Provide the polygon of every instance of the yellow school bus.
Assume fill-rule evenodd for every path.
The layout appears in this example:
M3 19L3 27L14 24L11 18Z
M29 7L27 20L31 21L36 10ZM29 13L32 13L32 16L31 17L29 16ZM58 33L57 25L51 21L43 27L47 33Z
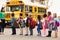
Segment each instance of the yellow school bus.
M46 14L47 9L47 5L44 4L45 0L42 2L44 3L35 2L37 3L30 1L32 0L11 0L7 2L6 3L6 9L5 7L6 11L5 9L6 15L5 21L6 20L7 21L11 20L11 14L14 13L16 19L18 19L19 15L19 14L23 14L23 19L25 16L25 14L29 12L32 13L34 19L35 19L36 21L37 17L38 14L43 15L45 12Z

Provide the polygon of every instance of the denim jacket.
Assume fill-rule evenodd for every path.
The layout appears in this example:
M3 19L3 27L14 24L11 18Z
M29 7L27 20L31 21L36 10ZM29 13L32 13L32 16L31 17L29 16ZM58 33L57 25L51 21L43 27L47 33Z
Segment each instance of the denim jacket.
M11 26L14 26L14 22L15 18L13 17L12 16L11 22Z

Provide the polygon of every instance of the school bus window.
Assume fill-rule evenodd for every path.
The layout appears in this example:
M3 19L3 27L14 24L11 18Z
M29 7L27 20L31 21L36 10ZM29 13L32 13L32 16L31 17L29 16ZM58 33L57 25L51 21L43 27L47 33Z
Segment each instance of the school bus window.
M44 9L44 13L46 13L46 9Z
M12 12L17 11L18 11L22 12L24 8L23 6L11 6L11 10Z
M41 8L42 12L44 12L44 8Z
M29 6L25 6L25 11L29 11Z
M38 6L38 12L42 12L42 8L39 8Z
M11 8L10 7L6 7L6 11L11 11Z
M32 12L32 6L29 6L29 11Z
M46 10L45 8L45 12L46 14Z
M47 10L42 8L42 12L44 12L45 14L46 11Z
M21 12L23 12L24 8L24 6L20 6Z

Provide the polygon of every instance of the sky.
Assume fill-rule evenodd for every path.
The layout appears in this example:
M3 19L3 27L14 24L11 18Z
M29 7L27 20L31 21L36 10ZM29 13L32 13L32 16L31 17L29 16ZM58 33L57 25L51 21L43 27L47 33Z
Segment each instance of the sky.
M3 7L4 7L6 3L6 0L0 0L0 11L2 6Z
M60 16L60 1L58 0L54 0L51 2L53 2L51 6L49 7L48 11L51 11L53 13L57 13L58 16Z
M48 3L49 7L48 11L51 11L53 13L51 14L56 13L57 13L58 16L60 16L60 1L58 0L49 0L49 5ZM5 4L6 0L0 0L0 9L1 11L1 7L4 6L5 6Z

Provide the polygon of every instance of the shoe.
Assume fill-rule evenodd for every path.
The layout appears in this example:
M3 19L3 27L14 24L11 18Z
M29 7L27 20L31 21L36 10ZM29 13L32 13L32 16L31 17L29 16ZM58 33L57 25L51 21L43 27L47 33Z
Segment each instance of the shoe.
M30 34L30 36L33 36L33 34Z
M42 36L38 34L37 36Z
M24 34L19 34L22 35Z
M25 34L25 36L28 36L28 34Z
M47 35L46 37L52 37L48 35Z
M17 34L13 34L11 35L15 35Z
M1 36L1 31L0 34Z
M49 31L48 30L48 35L45 37L51 37L51 33L53 32Z

